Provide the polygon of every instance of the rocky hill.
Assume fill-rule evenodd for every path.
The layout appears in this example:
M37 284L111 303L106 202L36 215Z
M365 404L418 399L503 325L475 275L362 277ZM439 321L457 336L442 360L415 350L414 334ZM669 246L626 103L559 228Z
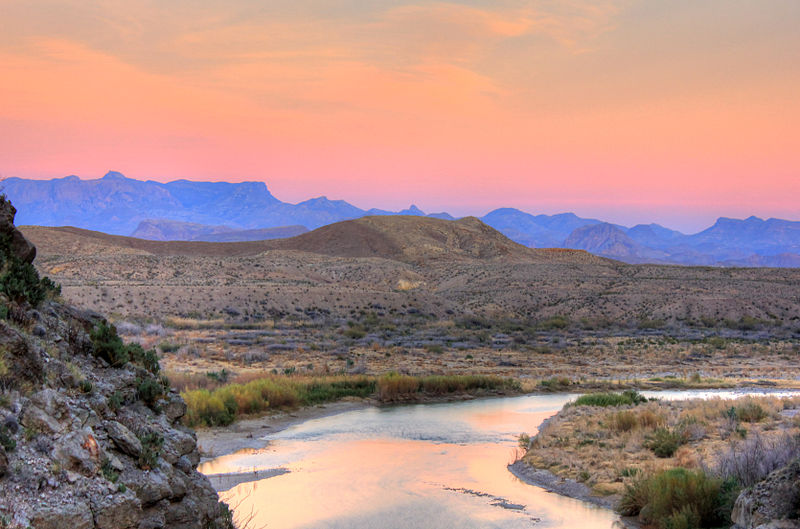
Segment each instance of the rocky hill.
M179 423L187 407L161 374L156 352L123 344L113 327L98 314L59 303L59 289L50 280L40 278L31 264L36 250L13 226L15 210L4 198L0 202L0 432L0 527L50 529L205 528L232 527L231 515L205 477L196 471L199 455L194 433Z

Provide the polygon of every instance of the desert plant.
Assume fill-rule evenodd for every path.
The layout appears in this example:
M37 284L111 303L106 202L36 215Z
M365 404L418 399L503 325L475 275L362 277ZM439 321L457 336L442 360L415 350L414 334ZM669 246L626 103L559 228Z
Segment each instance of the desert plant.
M142 447L138 462L141 469L146 470L154 468L157 464L161 449L164 443L164 439L162 435L157 432L150 431L139 435L139 439L141 443Z
M647 448L653 451L656 456L660 458L665 458L672 457L680 446L686 443L684 432L678 429L662 428L655 429L653 434L647 438L643 445Z
M643 396L635 390L627 390L621 393L592 393L580 396L572 405L577 406L591 406L606 407L615 406L636 405L647 402L647 398Z
M727 500L727 490L721 479L708 476L704 471L691 471L680 467L648 475L640 474L627 484L617 508L619 513L626 516L638 516L643 523L654 525L660 529L716 527L729 522L730 511L725 515L721 507Z

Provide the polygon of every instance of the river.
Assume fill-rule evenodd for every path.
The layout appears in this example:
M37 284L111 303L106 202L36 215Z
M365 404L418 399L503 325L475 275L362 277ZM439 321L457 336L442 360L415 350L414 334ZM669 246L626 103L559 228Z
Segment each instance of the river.
M621 526L618 517L611 511L555 494L519 481L505 468L517 456L517 436L523 432L535 435L537 426L577 396L573 393L471 400L462 402L360 409L308 421L264 437L264 449L240 451L205 463L198 469L205 474L239 473L233 487L219 495L234 507L238 520L248 520L249 529L268 528L426 529L431 528L522 528L605 529ZM669 399L718 396L728 398L745 393L712 391L670 391L644 394ZM283 468L287 472L263 479L257 472Z

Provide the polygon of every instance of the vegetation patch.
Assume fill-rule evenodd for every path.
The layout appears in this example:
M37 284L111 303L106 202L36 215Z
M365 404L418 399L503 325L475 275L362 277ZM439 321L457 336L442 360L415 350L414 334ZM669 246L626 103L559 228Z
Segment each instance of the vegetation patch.
M580 396L571 404L574 406L616 407L630 405L636 405L644 403L649 400L635 390L627 390L621 393L592 393Z

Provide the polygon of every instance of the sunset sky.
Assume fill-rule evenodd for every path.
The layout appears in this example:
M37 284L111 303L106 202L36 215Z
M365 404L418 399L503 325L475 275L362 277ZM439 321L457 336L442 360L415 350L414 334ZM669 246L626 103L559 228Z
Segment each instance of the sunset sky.
M402 208L413 202L425 210L481 215L498 206L512 206L534 213L574 212L627 224L655 221L685 231L697 231L721 215L800 218L800 0L579 0L434 2L422 0L331 0L77 1L0 0L0 175L47 179L72 174L94 179L113 169L137 179L264 180L279 199L294 202L321 195L344 199L361 207Z

